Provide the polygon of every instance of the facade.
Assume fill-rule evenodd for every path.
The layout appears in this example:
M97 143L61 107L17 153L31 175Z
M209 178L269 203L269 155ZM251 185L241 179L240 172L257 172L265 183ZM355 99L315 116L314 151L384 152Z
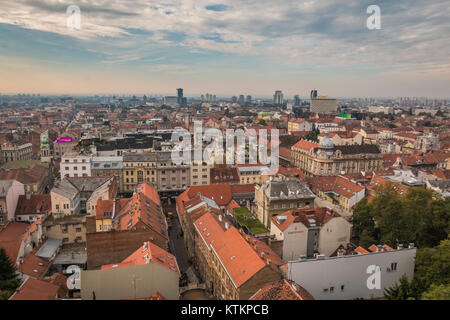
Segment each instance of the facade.
M153 152L155 153L131 154L125 154L123 157L123 188L124 192L132 192L140 184L144 182L149 183L160 191L178 191L185 190L190 184L190 164L177 165L172 162L171 157L171 152Z
M14 145L10 145L4 144L0 147L0 162L3 163L26 160L31 160L33 157L32 148L32 144L23 142L22 143L18 143Z
M383 166L383 156L379 148L375 145L351 145L335 146L332 140L327 135L318 143L305 140L301 140L291 147L291 163L303 171L306 176L325 176L342 174L357 173L363 171L375 171L382 170Z
M13 221L18 201L20 196L25 194L24 185L16 180L0 180L0 226L8 223L8 221Z
M40 218L48 216L51 212L51 198L50 194L35 195L27 194L19 196L19 197L15 213L15 221L22 222L27 222L31 223L36 221Z
M285 180L283 178L273 179L264 184L255 186L255 198L257 217L269 230L273 216L282 213L289 209L300 208L307 206L313 206L314 204L315 195L311 191L305 183L298 180Z
M191 161L190 172L190 184L191 186L202 185L208 185L210 182L210 175L211 165L203 161L197 161L193 160Z
M101 199L106 200L115 198L117 194L117 183L114 177L83 177L75 178L66 177L61 182L57 183L51 191L52 207L52 213L57 216L66 215L70 215L82 213L95 213L95 207L97 200Z
M264 171L269 169L267 166L255 164L256 165L246 164L240 164L242 165L237 165L237 169L239 177L239 183L242 184L261 184L263 181L264 176L262 175Z
M74 152L68 152L63 155L61 159L60 170L62 180L65 177L86 177L91 176L91 163L92 155L85 155Z
M49 238L57 239L61 240L63 245L77 244L82 243L86 243L86 217L82 216L67 216L62 219L57 218L51 219L46 219L43 224L43 233Z
M299 118L300 119L293 119L288 122L288 133L302 131L311 131L313 126L313 123L309 122L308 120Z
M315 254L322 254L329 257L340 245L346 245L350 242L351 230L351 224L336 212L327 208L303 208L290 210L272 217L271 234L274 238L274 241L281 241L281 256L284 261L290 261L298 259L302 257L311 257Z
M337 110L337 99L328 98L327 96L319 96L317 97L311 97L310 102L310 112L315 113L329 113L336 112Z
M294 260L287 263L289 279L294 281L300 284L313 295L316 300L348 300L361 298L368 299L382 297L384 289L389 288L399 281L402 276L406 275L409 280L412 280L414 272L416 249L415 247L397 250L376 252L341 256L325 258L320 256L316 259ZM379 287L376 285L379 281Z
M123 176L122 172L123 164L123 156L113 156L109 157L92 157L91 166L91 176L95 177L104 176L102 177L110 176L114 176L118 184L118 191L123 193Z
M180 273L175 256L162 249L151 242L147 241L135 251L125 259L112 264L102 266L100 270L90 270L81 272L81 296L82 300L94 300L142 299L150 297L157 291L168 300L179 300L179 279Z

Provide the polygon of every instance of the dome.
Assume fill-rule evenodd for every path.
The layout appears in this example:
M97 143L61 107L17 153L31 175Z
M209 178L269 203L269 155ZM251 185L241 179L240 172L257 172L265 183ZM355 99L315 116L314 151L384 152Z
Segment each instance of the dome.
M329 132L325 132L325 135L323 139L322 138L319 144L319 148L324 149L332 149L334 148L334 144L332 140L329 138L328 133Z

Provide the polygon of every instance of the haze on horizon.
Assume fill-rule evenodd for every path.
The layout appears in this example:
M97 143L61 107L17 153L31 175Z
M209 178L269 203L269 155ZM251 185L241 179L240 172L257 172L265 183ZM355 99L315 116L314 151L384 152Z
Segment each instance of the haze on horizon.
M175 93L175 88L184 87L186 97L207 92L222 96L249 94L256 96L269 96L276 90L282 90L286 96L300 95L305 97L312 88L317 88L321 94L337 97L397 97L401 96L428 97L448 99L450 95L450 9L446 0L402 0L396 1L326 0L292 1L254 0L250 1L234 0L221 1L203 0L80 0L2 1L0 8L0 94L16 93L65 94L96 94ZM381 9L381 30L370 30L366 27L367 7L376 3ZM78 5L81 10L81 30L68 29L66 9L70 5Z

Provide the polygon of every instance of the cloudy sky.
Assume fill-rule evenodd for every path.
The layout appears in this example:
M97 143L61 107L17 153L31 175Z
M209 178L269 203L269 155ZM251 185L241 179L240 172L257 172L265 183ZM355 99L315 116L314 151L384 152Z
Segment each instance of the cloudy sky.
M268 96L280 88L288 97L298 93L305 97L312 88L318 88L319 94L337 97L378 97L423 96L441 98L450 98L450 8L447 0L335 0L287 1L283 0L67 0L0 0L0 93L53 93L86 94L99 93L174 94L176 88L183 87L187 96L209 92L222 96L249 94L256 96ZM377 4L381 10L381 30L369 30L366 25L368 5ZM67 7L76 4L81 10L81 30L67 28Z

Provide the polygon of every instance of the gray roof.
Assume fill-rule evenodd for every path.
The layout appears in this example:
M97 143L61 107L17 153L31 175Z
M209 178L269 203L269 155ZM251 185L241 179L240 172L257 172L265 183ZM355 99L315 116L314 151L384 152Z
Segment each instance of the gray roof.
M74 198L78 193L79 191L76 187L67 180L67 178L64 178L61 182L57 183L53 189L51 191L70 199Z
M42 246L36 253L35 255L42 258L49 259L53 256L62 243L62 239L48 238L47 240Z
M114 177L66 177L58 184L56 184L52 191L63 196L68 198L72 198L80 192L92 192L99 188L102 185Z
M297 180L282 180L280 181L270 181L266 184L263 185L264 191L267 197L272 200L287 199L296 199L315 198L314 194L304 182Z
M87 261L87 252L85 251L78 251L76 252L62 252L58 254L53 262L53 264L59 265L70 264L85 264Z

